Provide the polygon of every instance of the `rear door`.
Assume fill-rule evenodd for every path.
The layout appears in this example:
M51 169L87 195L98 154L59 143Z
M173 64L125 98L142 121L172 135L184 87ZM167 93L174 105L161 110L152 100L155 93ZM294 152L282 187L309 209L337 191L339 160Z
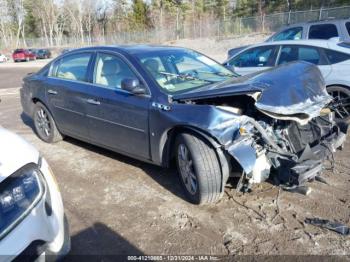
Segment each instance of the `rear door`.
M49 74L46 87L46 93L49 107L60 130L66 134L85 139L88 139L88 130L86 114L86 103L88 96L87 94L89 85L88 82L88 73L91 66L93 56L93 52L83 52L81 53L76 53L65 56L54 63Z
M227 67L230 68L230 67L237 73L241 75L245 75L273 67L275 63L278 51L278 45L265 45L267 46L254 47L242 52L227 62Z
M314 64L318 66L324 78L327 78L330 73L332 69L327 60L321 48L311 46L299 45L283 45L281 49L280 54L278 60L278 65L284 64L289 62L298 61L305 61Z
M148 159L150 158L149 147L149 136L148 125L150 96L146 95L134 95L121 89L121 83L123 79L130 78L137 78L143 83L141 78L125 58L116 53L99 52L96 57L94 71L93 84L91 87L92 94L87 103L87 115L89 123L89 131L90 139L98 144L135 156Z

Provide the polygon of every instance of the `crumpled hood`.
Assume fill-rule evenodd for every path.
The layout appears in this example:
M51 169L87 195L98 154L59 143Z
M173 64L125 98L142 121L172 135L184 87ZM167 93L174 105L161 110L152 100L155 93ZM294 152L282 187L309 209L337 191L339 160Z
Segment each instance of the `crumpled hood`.
M262 112L274 118L294 120L302 124L306 123L311 119L319 115L321 111L333 98L327 93L324 80L318 68L310 63L304 62L294 62L274 68L214 85L207 86L194 91L176 95L173 96L173 100L199 100L208 98L237 95L251 95L256 101L255 106Z

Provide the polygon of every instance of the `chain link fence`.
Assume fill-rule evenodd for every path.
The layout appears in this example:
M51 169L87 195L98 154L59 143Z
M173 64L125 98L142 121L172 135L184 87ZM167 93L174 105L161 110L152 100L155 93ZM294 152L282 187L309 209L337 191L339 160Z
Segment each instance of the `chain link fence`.
M191 39L200 38L216 38L220 39L225 38L254 33L268 33L273 32L288 24L329 19L333 19L350 18L350 6L344 6L335 8L324 8L315 10L299 11L279 13L275 13L267 15L241 18L232 18L224 20L214 20L213 18L186 20L182 23L178 23L168 24L166 29L157 29L139 32L121 32L110 35L92 38L84 37L83 41L81 37L68 37L64 36L53 40L55 47L76 47L88 45L113 44L140 43L162 43L185 38ZM34 39L26 39L25 45L29 47L41 47L48 46L48 41L44 38L38 38ZM5 45L1 38L0 40L0 47Z

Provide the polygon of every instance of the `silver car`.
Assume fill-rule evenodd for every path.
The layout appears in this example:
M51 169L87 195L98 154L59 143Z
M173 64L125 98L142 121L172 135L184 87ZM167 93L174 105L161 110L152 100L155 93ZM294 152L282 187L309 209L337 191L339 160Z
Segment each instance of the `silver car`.
M294 24L284 27L278 31L276 33L266 40L266 42L277 41L290 40L313 39L320 39L327 40L333 38L339 38L341 41L348 42L350 41L350 19L339 19L335 20L330 20L307 22Z
M328 20L308 22L301 23L289 25L283 27L266 40L264 42L282 41L289 40L296 40L317 39L328 40L334 38L338 39L344 42L350 42L350 19L338 19L334 20ZM233 48L228 51L228 58L230 58L245 48L249 47L251 45L242 46Z
M237 73L241 75L245 75L259 71L264 70L290 62L300 60L312 63L318 66L325 80L328 92L336 98L339 104L336 109L337 117L344 119L350 119L350 108L349 104L350 92L350 77L349 73L350 67L350 45L331 40L290 40L288 41L265 42L260 44L250 46L242 50L228 60L224 62L224 65Z

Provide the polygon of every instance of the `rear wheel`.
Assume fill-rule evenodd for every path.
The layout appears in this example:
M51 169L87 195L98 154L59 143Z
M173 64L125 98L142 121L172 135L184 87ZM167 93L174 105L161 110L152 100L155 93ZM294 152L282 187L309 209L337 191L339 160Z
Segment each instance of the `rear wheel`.
M38 102L35 105L33 118L36 132L39 137L39 138L48 143L54 143L59 141L63 138L58 129L57 128L56 124L52 116L48 110L42 103Z
M176 161L181 183L190 202L197 204L213 203L219 200L221 196L221 187L222 181L220 164L215 151L202 137L189 133L182 133L177 137L175 147Z
M350 119L350 90L347 88L340 86L331 86L327 88L328 93L335 98L336 101L340 103L335 112L335 114L336 118L340 120L344 120L349 123Z

